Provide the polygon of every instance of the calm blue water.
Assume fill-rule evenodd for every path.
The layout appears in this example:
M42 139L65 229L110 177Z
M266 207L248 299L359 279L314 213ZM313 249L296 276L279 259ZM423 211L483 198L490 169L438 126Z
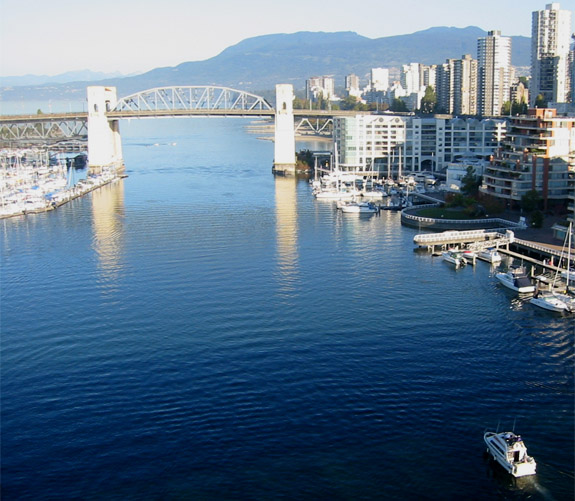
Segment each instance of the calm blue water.
M307 181L272 176L273 145L245 132L246 121L235 119L129 121L121 124L128 178L47 214L1 221L2 499L476 499L572 499L574 492L574 320L540 311L499 287L487 263L456 271L436 257L413 251L414 230L402 227L397 213L364 218L338 213L333 204L314 201ZM514 420L538 466L538 476L513 481L485 458L482 437L485 428L512 428Z

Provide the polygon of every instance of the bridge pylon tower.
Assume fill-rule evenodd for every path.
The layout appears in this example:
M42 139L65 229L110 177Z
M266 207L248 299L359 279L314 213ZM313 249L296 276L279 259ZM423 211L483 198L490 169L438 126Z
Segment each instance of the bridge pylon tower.
M89 86L87 90L88 112L88 163L90 169L100 169L105 167L122 168L124 164L123 159L121 139L119 128L119 120L110 120L105 114L113 110L117 103L117 93L115 87Z
M274 170L286 173L295 173L296 158L295 157L295 132L293 108L293 100L294 98L293 85L289 84L278 84L276 87L276 103L274 147Z

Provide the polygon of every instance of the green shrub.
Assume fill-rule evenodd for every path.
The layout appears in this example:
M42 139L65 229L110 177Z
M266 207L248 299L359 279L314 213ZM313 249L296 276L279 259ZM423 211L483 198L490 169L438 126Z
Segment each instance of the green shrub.
M544 219L544 215L541 211L537 210L531 213L529 217L530 217L530 226L536 228L541 228L543 225Z

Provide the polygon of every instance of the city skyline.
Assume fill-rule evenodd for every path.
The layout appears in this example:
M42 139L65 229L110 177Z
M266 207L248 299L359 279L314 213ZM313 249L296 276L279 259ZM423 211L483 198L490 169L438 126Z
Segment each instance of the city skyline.
M520 7L492 0L462 8L460 2L447 0L431 3L420 0L408 0L398 7L396 2L369 0L363 3L361 12L354 11L352 16L341 14L350 11L349 3L335 0L326 8L324 3L294 0L288 8L269 7L269 2L254 0L239 3L223 0L199 6L180 0L167 0L159 6L156 2L126 0L120 3L105 0L92 4L76 4L61 0L35 5L33 18L28 3L15 0L0 0L0 77L32 74L51 75L87 69L100 72L120 72L124 74L143 72L159 67L174 66L183 62L210 59L228 47L249 38L272 33L293 33L299 31L353 31L371 39L412 33L438 26L477 26L485 31L498 30L505 36L531 36L531 12L545 8L546 1L533 0L523 1Z

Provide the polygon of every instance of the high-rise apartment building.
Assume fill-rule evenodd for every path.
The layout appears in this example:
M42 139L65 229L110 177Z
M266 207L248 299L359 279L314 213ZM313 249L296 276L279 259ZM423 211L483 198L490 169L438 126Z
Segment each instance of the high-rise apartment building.
M559 3L546 4L545 10L536 11L532 13L531 81L530 94L531 105L535 103L537 96L541 94L546 102L561 103L570 102L571 76L569 58L571 31L571 10L561 10Z
M359 77L354 74L350 74L345 77L345 89L350 96L360 97L361 94Z
M420 70L420 82L423 87L431 86L431 87L435 88L436 77L436 73L437 65L421 65Z
M473 59L471 55L465 55L460 59L449 59L442 65L438 66L436 74L436 91L438 106L440 110L446 113L460 115L477 115L477 60Z
M438 112L451 114L453 111L453 76L454 70L453 63L454 59L448 59L445 63L437 66L436 71L436 80L435 89L437 101L437 108Z
M387 91L389 87L389 70L386 68L372 68L370 82L371 90L376 91Z
M477 80L478 64L477 60L473 59L471 55L467 54L460 59L453 61L454 81L453 90L454 94L453 101L453 112L458 115L473 115L477 114Z
M504 103L510 100L511 72L511 38L501 36L501 31L490 31L487 36L478 38L478 113L483 116L499 116Z
M306 99L313 101L317 101L320 97L327 100L330 100L335 97L335 87L334 78L329 76L322 76L320 77L312 77L306 81Z
M403 88L407 94L417 93L421 90L420 73L420 63L410 63L402 66L401 79L401 84Z
M542 198L545 210L555 204L566 205L573 190L573 176L572 172L575 167L575 117L558 117L555 109L529 109L528 116L511 117L502 147L496 151L484 172L483 181L480 191L487 194L506 200L512 205L518 205L523 197L528 191L536 190Z

